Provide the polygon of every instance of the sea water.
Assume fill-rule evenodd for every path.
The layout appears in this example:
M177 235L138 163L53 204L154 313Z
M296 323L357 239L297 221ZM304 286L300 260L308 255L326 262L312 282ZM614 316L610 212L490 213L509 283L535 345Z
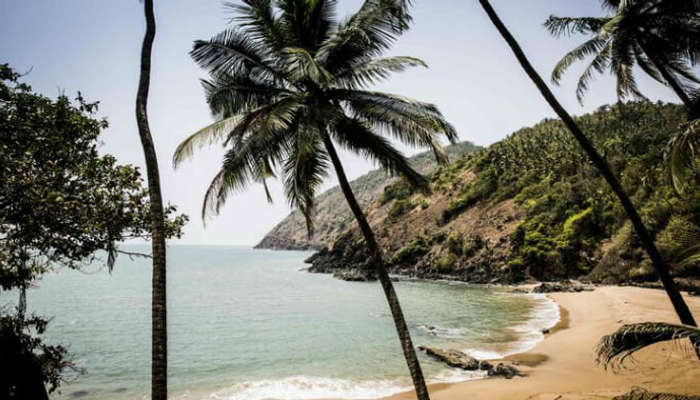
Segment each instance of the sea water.
M248 400L279 399L376 398L411 389L411 383L388 306L379 283L350 283L302 270L309 252L278 252L226 246L169 246L168 251L168 307L169 397L177 399L205 399ZM28 294L28 311L53 318L46 333L46 342L65 345L84 374L69 374L69 381L63 385L57 398L122 399L144 399L149 398L150 370L151 260L121 256L111 275L97 261L80 271L62 269L45 276ZM461 349L480 359L493 359L529 349L542 338L541 330L553 326L559 318L557 305L543 296L510 293L507 289L446 282L402 280L395 284L415 345ZM422 354L418 355L427 379L432 382L451 382L481 378L483 373L452 370ZM10 306L16 302L16 293L0 293L0 305ZM132 251L147 251L148 247L128 247Z

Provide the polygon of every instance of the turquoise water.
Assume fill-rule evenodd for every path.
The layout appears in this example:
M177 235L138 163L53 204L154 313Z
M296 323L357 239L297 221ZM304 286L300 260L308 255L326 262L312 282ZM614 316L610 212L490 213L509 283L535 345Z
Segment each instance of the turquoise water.
M350 283L300 270L309 252L258 251L240 247L206 246L170 246L168 289L169 366L171 399L269 399L376 398L409 388L410 382L388 308L378 283ZM121 257L111 275L97 266L87 268L88 273L65 270L47 276L28 295L28 309L39 314L54 317L47 333L48 341L67 344L77 363L87 371L62 387L60 398L121 399L147 399L150 381L150 260ZM416 344L463 349L478 357L495 358L531 347L542 337L539 330L553 325L559 316L555 305L543 297L512 294L503 289L457 284L401 280L395 284ZM421 363L430 381L454 381L477 378L478 374L453 371L421 355ZM16 296L6 293L0 295L0 304L15 303Z

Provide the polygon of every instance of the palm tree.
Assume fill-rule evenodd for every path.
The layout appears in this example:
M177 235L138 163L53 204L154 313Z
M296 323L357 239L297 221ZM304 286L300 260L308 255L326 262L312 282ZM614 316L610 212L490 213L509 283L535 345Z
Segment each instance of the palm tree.
M685 82L700 83L691 70L691 66L700 60L700 39L699 1L640 0L602 0L603 7L613 12L611 16L570 18L552 16L545 22L545 26L553 36L559 37L565 34L586 34L592 37L568 53L561 59L552 72L552 82L559 83L564 72L575 62L592 56L592 60L578 81L577 96L581 101L595 72L603 73L608 67L617 80L617 94L620 99L630 96L644 98L637 85L632 68L638 66L651 77L663 84L670 86L686 107L692 118L696 118L699 111Z
M425 65L421 60L410 57L380 57L410 25L407 0L366 0L357 12L341 23L335 20L336 0L244 0L242 5L228 4L237 14L238 26L230 28L206 41L196 41L190 56L211 75L203 83L208 104L217 121L195 133L179 145L174 156L175 166L191 155L196 147L221 140L227 149L222 166L206 192L202 214L204 219L209 211L218 212L229 195L253 182L265 183L267 179L281 175L290 205L299 209L305 215L308 234L313 233L314 197L332 165L347 201L356 219L388 302L418 398L430 398L400 305L374 234L353 193L336 150L336 144L375 161L388 171L403 176L411 185L428 190L428 181L412 168L404 156L381 134L387 134L408 145L430 147L440 163L447 160L439 141L442 134L454 143L458 135L435 106L398 95L366 90L368 86L406 68Z
M145 157L149 191L152 238L153 269L152 282L152 392L151 399L156 400L167 400L167 335L166 302L166 259L164 214L160 183L158 164L153 141L150 131L147 113L147 104L150 81L151 57L153 43L155 36L155 20L153 8L153 0L144 0L146 23L146 31L142 47L140 77L136 102L136 116L139 133Z
M578 142L593 163L603 176L619 199L632 224L658 275L681 322L685 325L696 326L695 321L686 303L682 297L670 275L669 268L656 247L653 239L643 222L634 206L608 164L601 156L574 120L558 101L546 84L531 64L515 39L500 19L488 0L478 0L481 5L494 25L512 50L522 67L546 100Z
M622 366L627 359L635 353L640 350L655 343L674 340L689 339L694 344L695 352L700 352L700 330L696 327L692 326L672 324L657 322L643 322L645 323L628 324L623 326L613 333L602 338L596 349L597 357L597 362L606 368L611 367L615 369Z

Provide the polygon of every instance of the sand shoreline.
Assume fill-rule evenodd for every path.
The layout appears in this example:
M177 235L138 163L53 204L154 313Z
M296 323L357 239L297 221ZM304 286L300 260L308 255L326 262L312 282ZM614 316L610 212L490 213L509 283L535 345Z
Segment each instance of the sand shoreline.
M560 320L545 338L529 351L509 356L504 360L517 362L519 368L529 376L507 380L498 377L451 384L442 383L429 385L431 398L437 400L477 399L494 400L546 399L553 400L609 399L617 395L628 392L634 387L642 387L654 391L681 394L700 394L700 366L692 353L682 351L672 344L664 343L653 346L640 352L633 362L627 364L625 369L616 374L595 364L594 348L602 336L612 332L625 323L648 321L676 322L675 314L663 290L632 287L603 286L591 292L571 293L551 293L547 295L560 306ZM700 313L700 298L685 295L686 300L694 314ZM406 400L415 399L414 393L408 392L388 397L387 400Z

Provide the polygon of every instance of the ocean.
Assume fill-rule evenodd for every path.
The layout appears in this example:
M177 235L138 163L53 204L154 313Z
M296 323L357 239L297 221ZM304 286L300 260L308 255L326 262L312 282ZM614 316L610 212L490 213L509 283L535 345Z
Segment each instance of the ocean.
M328 276L303 271L309 252L269 251L231 246L169 246L168 250L169 397L176 399L260 400L265 399L371 399L411 389L411 383L390 314L379 283L348 283ZM53 318L46 333L47 342L66 345L84 374L70 374L57 399L148 399L150 375L150 259L120 257L111 275L97 262L80 271L62 269L47 275L28 294L28 311ZM558 306L543 296L510 293L507 289L450 282L403 280L395 283L415 344L460 349L478 358L495 358L529 349L543 338L541 330L553 326L559 318ZM454 382L484 377L482 373L452 370L420 353L423 370L429 382ZM0 293L0 305L11 306L16 303L16 293ZM130 246L127 250L146 251L147 247Z

